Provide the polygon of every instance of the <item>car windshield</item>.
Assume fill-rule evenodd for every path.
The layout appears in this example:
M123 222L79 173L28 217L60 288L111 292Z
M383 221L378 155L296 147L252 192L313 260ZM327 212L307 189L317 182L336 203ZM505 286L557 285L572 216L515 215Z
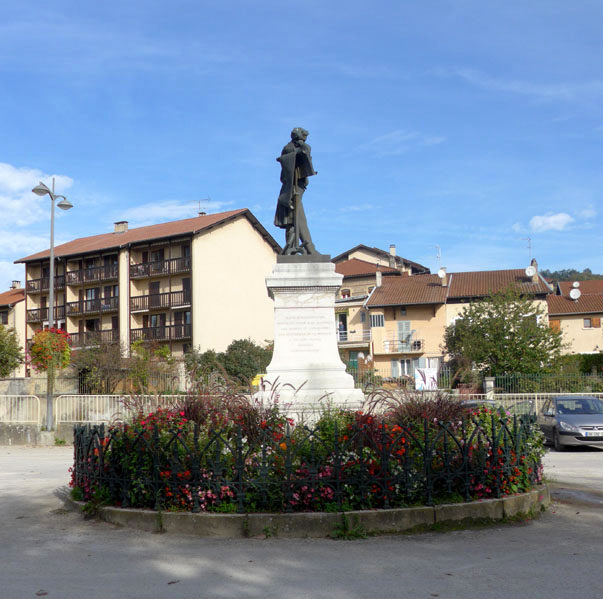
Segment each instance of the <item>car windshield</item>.
M577 398L575 399L565 399L556 401L556 410L557 414L566 415L603 414L603 401L595 398Z

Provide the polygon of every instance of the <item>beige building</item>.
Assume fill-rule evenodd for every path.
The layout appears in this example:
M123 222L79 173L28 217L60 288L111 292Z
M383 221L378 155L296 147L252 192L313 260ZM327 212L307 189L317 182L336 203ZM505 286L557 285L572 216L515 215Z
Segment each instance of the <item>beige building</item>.
M25 291L21 286L20 281L13 281L12 285L9 291L0 293L0 325L13 329L16 333L24 352L25 350L25 339L24 335L25 327ZM12 377L25 377L25 365L22 365L9 375Z
M400 267L400 263L411 264L409 260L397 262L393 258L387 266L382 265L385 252L375 253L374 248L358 247L346 254L354 257L337 262L336 268L344 277L341 295L337 302L339 324L339 344L343 359L355 366L360 357L370 361L380 376L396 378L402 376L414 377L417 368L438 368L446 357L443 351L445 328L456 320L466 306L489 295L511 287L532 298L535 306L540 306L546 314L546 298L553 290L538 273L537 264L533 262L534 272L527 274L525 269L448 273L443 268L438 275L419 274L420 265ZM372 262L357 257L372 258Z
M555 330L562 331L564 342L569 345L563 352L570 354L583 354L598 353L603 351L603 330L601 326L601 320L603 316L603 293L597 294L582 294L575 300L569 297L570 283L566 288L562 287L561 292L568 295L550 295L547 299L549 318L549 325Z
M99 338L106 342L121 342L125 349L138 339L167 345L176 357L190 348L224 350L233 339L250 338L259 344L273 338L273 305L266 292L265 278L272 270L280 247L248 209L242 209L144 227L128 229L128 222L116 222L114 232L74 240L55 247L55 321L68 331L75 349L98 343ZM16 261L26 265L26 290L25 323L20 329L29 341L36 330L48 324L49 250Z

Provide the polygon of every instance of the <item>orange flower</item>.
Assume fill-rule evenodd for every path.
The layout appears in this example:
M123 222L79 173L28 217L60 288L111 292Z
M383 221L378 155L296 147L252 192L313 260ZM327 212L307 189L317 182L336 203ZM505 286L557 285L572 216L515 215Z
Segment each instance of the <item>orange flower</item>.
M285 442L281 442L283 443L280 443L279 447L284 451L288 450L287 449L287 444Z

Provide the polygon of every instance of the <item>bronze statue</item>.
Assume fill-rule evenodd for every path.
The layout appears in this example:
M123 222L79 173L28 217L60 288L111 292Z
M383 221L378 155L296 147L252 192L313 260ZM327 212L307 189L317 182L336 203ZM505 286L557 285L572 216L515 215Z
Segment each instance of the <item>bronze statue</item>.
M281 174L280 178L282 185L278 200L274 222L275 226L286 229L286 243L282 255L318 255L310 234L302 202L302 196L308 185L308 177L317 174L312 166L311 149L306 140L309 132L302 128L294 128L291 133L291 141L283 149L281 155L277 160L281 165Z

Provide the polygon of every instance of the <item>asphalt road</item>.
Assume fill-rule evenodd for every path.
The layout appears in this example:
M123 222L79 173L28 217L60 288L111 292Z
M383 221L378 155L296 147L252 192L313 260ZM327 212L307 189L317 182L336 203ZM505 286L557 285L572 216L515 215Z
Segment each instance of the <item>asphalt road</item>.
M379 597L506 598L579 596L584 599L601 597L600 569L603 557L603 451L573 451L566 454L549 453L545 459L547 476L551 479L556 502L549 511L533 522L498 525L484 529L414 535L394 535L352 541L259 539L223 540L141 533L95 521L87 521L77 514L65 511L59 497L67 481L72 449L59 447L46 448L0 447L0 599L69 598L274 598L361 599Z

